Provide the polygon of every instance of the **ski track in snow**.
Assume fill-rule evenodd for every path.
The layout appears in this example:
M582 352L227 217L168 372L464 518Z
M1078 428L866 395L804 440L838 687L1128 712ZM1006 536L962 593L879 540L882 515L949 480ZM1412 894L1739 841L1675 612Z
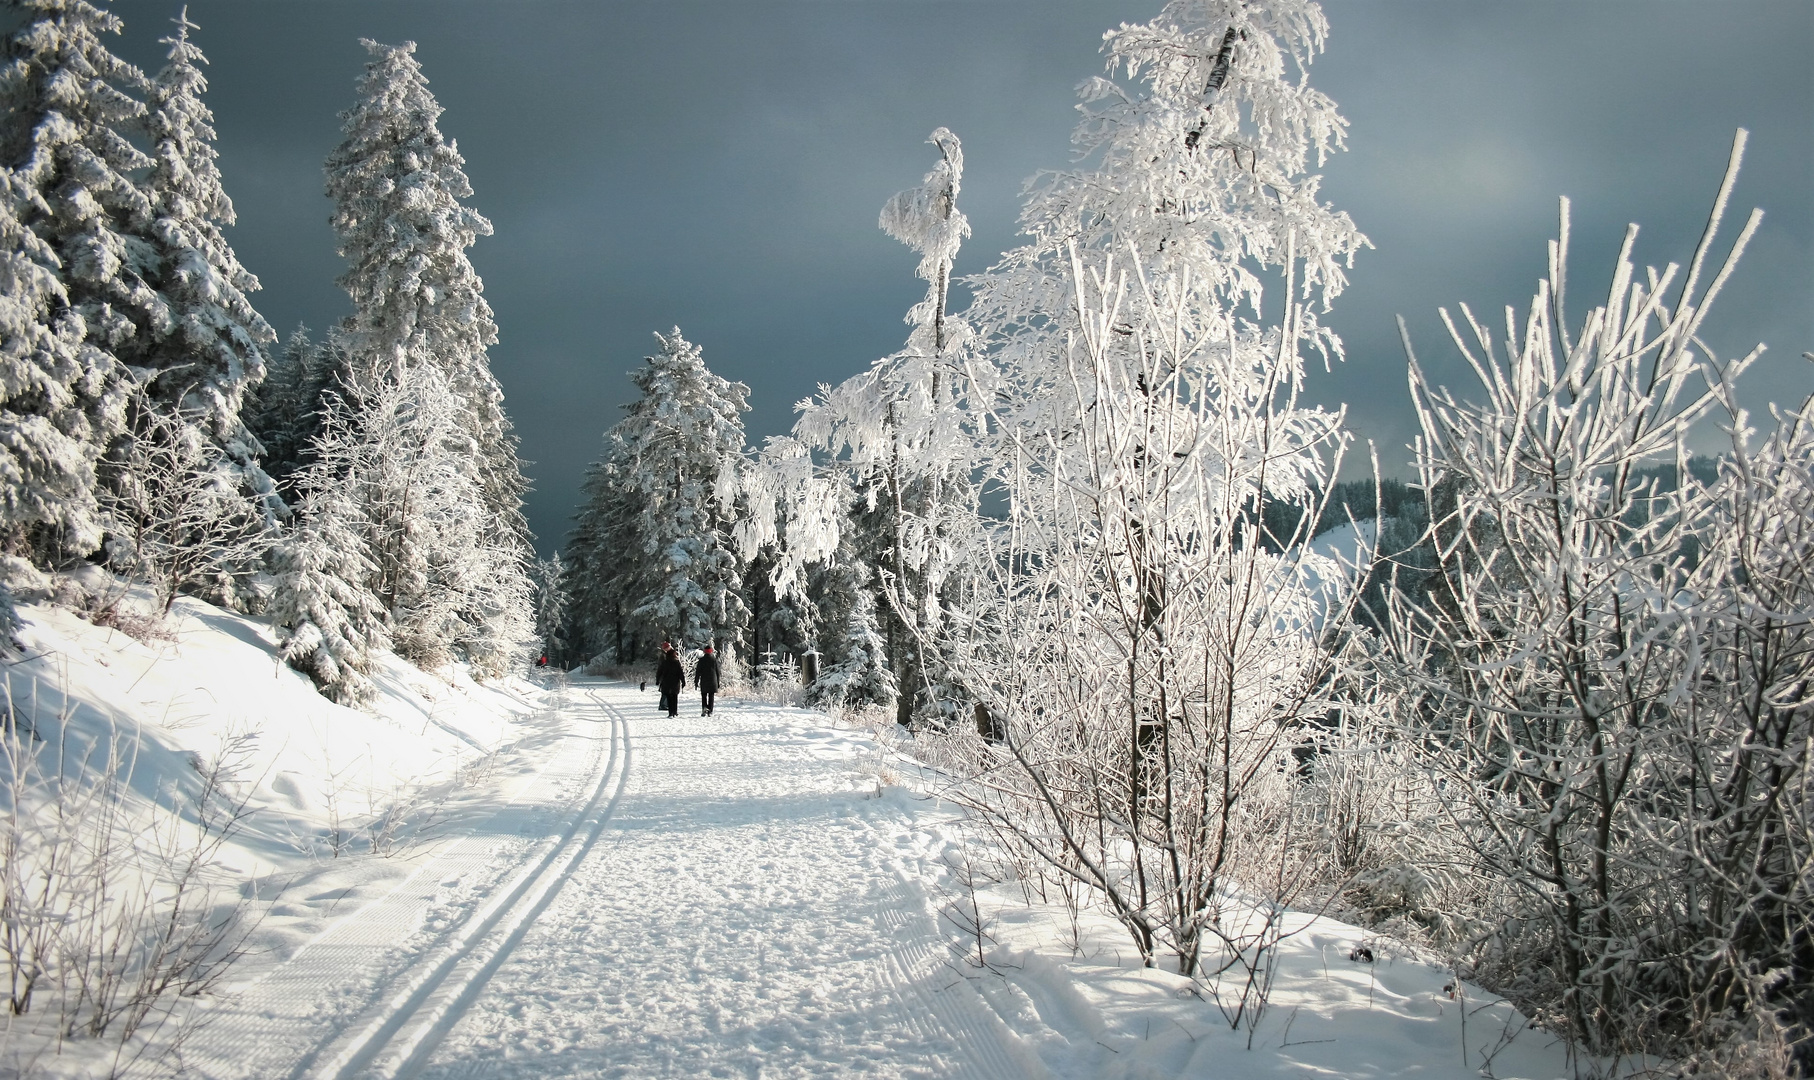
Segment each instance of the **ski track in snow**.
M722 704L716 716L668 718L653 709L653 696L611 686L596 693L628 720L635 755L625 795L594 847L507 956L418 1067L419 1052L395 1075L437 1080L528 1077L745 1077L1017 1078L1045 1074L963 976L936 924L928 897L909 868L916 838L908 814L858 781L847 752L832 752L839 735L799 725L800 714Z
M436 1024L449 1017L545 904L593 840L622 788L628 753L625 724L591 694L588 702L547 719L556 731L535 731L518 742L543 742L541 766L514 786L501 803L384 895L338 918L287 960L222 1000L182 1050L185 1074L216 1080L287 1077L346 1077L396 1071L395 1058L433 1034Z
M714 717L667 718L627 686L577 682L572 704L518 743L540 743L540 765L499 798L499 805L379 898L342 915L296 953L221 1000L182 1051L186 1074L213 1080L401 1078L718 1077L1035 1078L1049 1074L978 994L941 930L915 867L920 852L912 818L852 770L851 738L810 724L810 713L724 703Z

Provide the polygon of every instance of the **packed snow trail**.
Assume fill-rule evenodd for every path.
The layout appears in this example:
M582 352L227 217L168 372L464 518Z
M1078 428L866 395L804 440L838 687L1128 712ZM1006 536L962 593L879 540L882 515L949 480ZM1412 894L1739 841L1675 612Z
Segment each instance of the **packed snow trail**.
M1002 1080L1043 1074L957 970L912 865L915 838L908 810L852 767L860 741L797 712L721 702L716 716L667 718L654 708L655 694L602 685L593 691L609 708L627 717L634 757L626 792L594 846L436 1046L399 1059L385 1075L431 1078L682 1077L970 1077Z
M428 1036L520 935L590 846L622 790L629 753L626 725L591 694L581 691L565 706L536 716L511 750L529 767L493 809L470 821L385 895L343 914L297 952L243 987L231 988L181 1050L186 1073L211 1078L352 1077Z

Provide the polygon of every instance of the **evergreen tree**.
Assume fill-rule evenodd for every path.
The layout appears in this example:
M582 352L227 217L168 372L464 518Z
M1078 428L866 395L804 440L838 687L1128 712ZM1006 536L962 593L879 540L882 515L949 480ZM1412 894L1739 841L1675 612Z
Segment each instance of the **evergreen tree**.
M603 655L615 663L629 663L653 643L638 637L639 629L628 616L646 590L639 560L625 558L625 553L641 551L640 513L627 490L616 486L615 477L628 474L622 466L623 447L612 431L606 433L604 459L589 466L582 487L582 504L567 545L568 621L578 639L572 644L585 659Z
M0 169L6 170L0 236L4 242L5 340L0 346L0 440L0 545L43 562L93 551L104 531L95 496L95 464L122 428L128 392L113 346L169 319L161 299L143 276L154 259L149 245L134 232L151 221L151 204L133 176L151 163L122 133L143 116L144 105L131 95L147 86L143 74L111 54L100 38L121 31L119 19L81 0L12 0L15 28L5 40L0 82Z
M547 560L538 560L535 573L536 593L536 633L541 644L542 654L558 665L566 655L566 621L569 602L565 579L565 569L558 551Z
M461 202L473 194L455 143L443 137L436 124L442 112L415 57L413 41L394 47L363 40L372 57L359 84L359 102L343 116L344 141L326 160L327 192L336 204L332 219L348 269L340 279L356 310L340 337L360 378L397 378L416 366L436 365L467 407L478 456L481 494L488 529L513 536L527 554L527 529L520 512L526 486L500 389L490 369L486 349L497 341L497 328L465 249L493 231L489 220Z
M485 349L496 340L496 328L465 249L492 230L489 221L460 202L472 194L456 147L436 127L441 112L413 55L413 42L392 48L367 40L370 55L355 107L343 114L345 138L326 162L327 190L336 205L332 220L349 267L340 280L354 303L354 313L336 335L349 371L341 378L357 402L353 421L372 452L349 482L362 502L376 571L375 592L390 613L392 639L401 656L429 666L461 653L483 674L501 674L533 631L533 588L527 572L531 555L520 507L525 484Z
M821 632L817 635L820 658L820 675L807 692L807 703L816 707L845 708L866 705L892 706L898 700L898 687L878 615L870 563L861 558L857 545L848 534L835 557L815 568L808 586L821 613Z
M303 469L305 450L315 433L311 420L317 407L318 391L314 387L315 348L306 327L299 324L268 362L266 377L249 396L245 410L251 432L262 448L262 466L277 485L284 485Z
M731 536L744 437L741 414L747 410L748 386L724 380L706 369L700 351L675 328L669 335L656 334L662 349L631 376L641 394L607 436L607 454L589 479L588 502L581 515L587 583L574 591L621 601L623 618L640 640L680 640L690 645L739 643L749 614L741 594L742 561ZM625 578L614 586L604 583L605 576Z
M299 476L301 497L296 509L297 528L275 547L270 558L276 581L269 612L279 630L281 654L290 666L308 674L325 695L344 704L357 704L373 690L368 677L372 652L390 647L384 606L370 586L377 572L367 540L370 529L361 504L346 484L346 478L358 472L365 451L344 407L329 419L315 445L316 461Z
M241 266L221 229L237 220L233 206L222 187L213 141L212 113L201 99L207 84L199 66L208 62L190 38L186 8L174 36L161 39L169 46L168 64L149 85L149 109L145 122L152 146L152 164L146 183L153 219L148 231L155 258L152 282L161 295L160 320L121 357L134 366L148 369L142 377L150 400L167 414L199 419L207 436L249 491L264 498L273 512L279 507L271 480L259 464L260 446L241 417L246 393L265 377L265 349L277 336L247 298L260 287L256 278Z

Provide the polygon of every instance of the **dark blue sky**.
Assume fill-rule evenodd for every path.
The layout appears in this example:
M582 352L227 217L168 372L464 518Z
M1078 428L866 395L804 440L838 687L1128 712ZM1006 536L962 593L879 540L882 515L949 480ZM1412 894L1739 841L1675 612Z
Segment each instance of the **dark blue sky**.
M471 252L502 330L492 357L536 487L526 510L545 552L565 535L583 471L632 388L623 374L652 349L651 332L678 324L719 373L752 385L751 441L788 428L794 401L900 347L905 310L922 294L911 253L874 228L885 198L918 180L933 160L925 135L944 124L965 140L964 207L976 230L958 270L978 272L1013 242L1020 185L1036 171L1067 164L1075 84L1100 70L1102 30L1157 14L1161 0L739 0L735 2L546 0L192 0L188 8L207 56L224 176L241 218L231 237L243 262L264 281L257 305L284 335L300 320L319 332L347 312L320 174L366 56L356 39L413 40L475 187L474 204L497 228ZM1354 430L1378 441L1386 469L1401 472L1412 427L1393 315L1406 315L1426 365L1461 387L1435 308L1463 300L1486 312L1529 301L1562 193L1576 208L1571 305L1581 309L1604 284L1627 220L1644 224L1640 262L1685 261L1706 215L1736 126L1753 135L1727 236L1753 205L1767 210L1764 226L1707 336L1722 352L1771 345L1748 390L1752 405L1800 399L1814 384L1814 295L1814 5L1802 0L1519 0L1334 0L1329 48L1311 74L1351 121L1350 150L1327 165L1323 192L1373 239L1329 322L1344 336L1349 360L1312 383L1318 399L1349 403ZM110 5L128 24L118 51L154 71L176 2L134 0Z

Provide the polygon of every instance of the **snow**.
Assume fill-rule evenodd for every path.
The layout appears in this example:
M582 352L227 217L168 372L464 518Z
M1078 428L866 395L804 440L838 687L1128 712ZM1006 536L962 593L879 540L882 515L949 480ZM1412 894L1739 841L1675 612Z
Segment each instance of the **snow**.
M141 643L52 606L22 606L29 655L12 676L71 691L75 726L138 725L146 735L143 786L239 731L257 731L253 758L241 768L259 812L223 860L266 910L225 991L205 1002L181 1052L190 1074L202 1077L1082 1077L1476 1076L1491 1049L1523 1026L1507 1005L1469 986L1451 999L1448 973L1405 948L1329 919L1300 917L1283 946L1271 1004L1251 1034L1226 1024L1211 984L1140 966L1118 925L1086 910L1073 934L1062 906L1026 903L1014 880L983 886L974 897L987 936L981 968L963 920L973 901L959 870L985 847L958 810L938 797L941 780L889 739L813 712L721 696L715 716L667 718L634 685L591 679L541 685L514 678L479 686L455 669L427 675L381 653L370 713L332 705L277 660L269 626L186 598L176 601L172 640ZM333 859L323 842L329 796L360 804L405 790L439 791L439 824L385 858L357 846ZM1494 1077L1568 1076L1562 1048L1526 1030L1491 1060ZM76 1044L38 1063L48 1076L77 1076L97 1061ZM25 1024L13 1026L0 1060L18 1061L33 1049ZM1376 962L1348 959L1365 940Z

